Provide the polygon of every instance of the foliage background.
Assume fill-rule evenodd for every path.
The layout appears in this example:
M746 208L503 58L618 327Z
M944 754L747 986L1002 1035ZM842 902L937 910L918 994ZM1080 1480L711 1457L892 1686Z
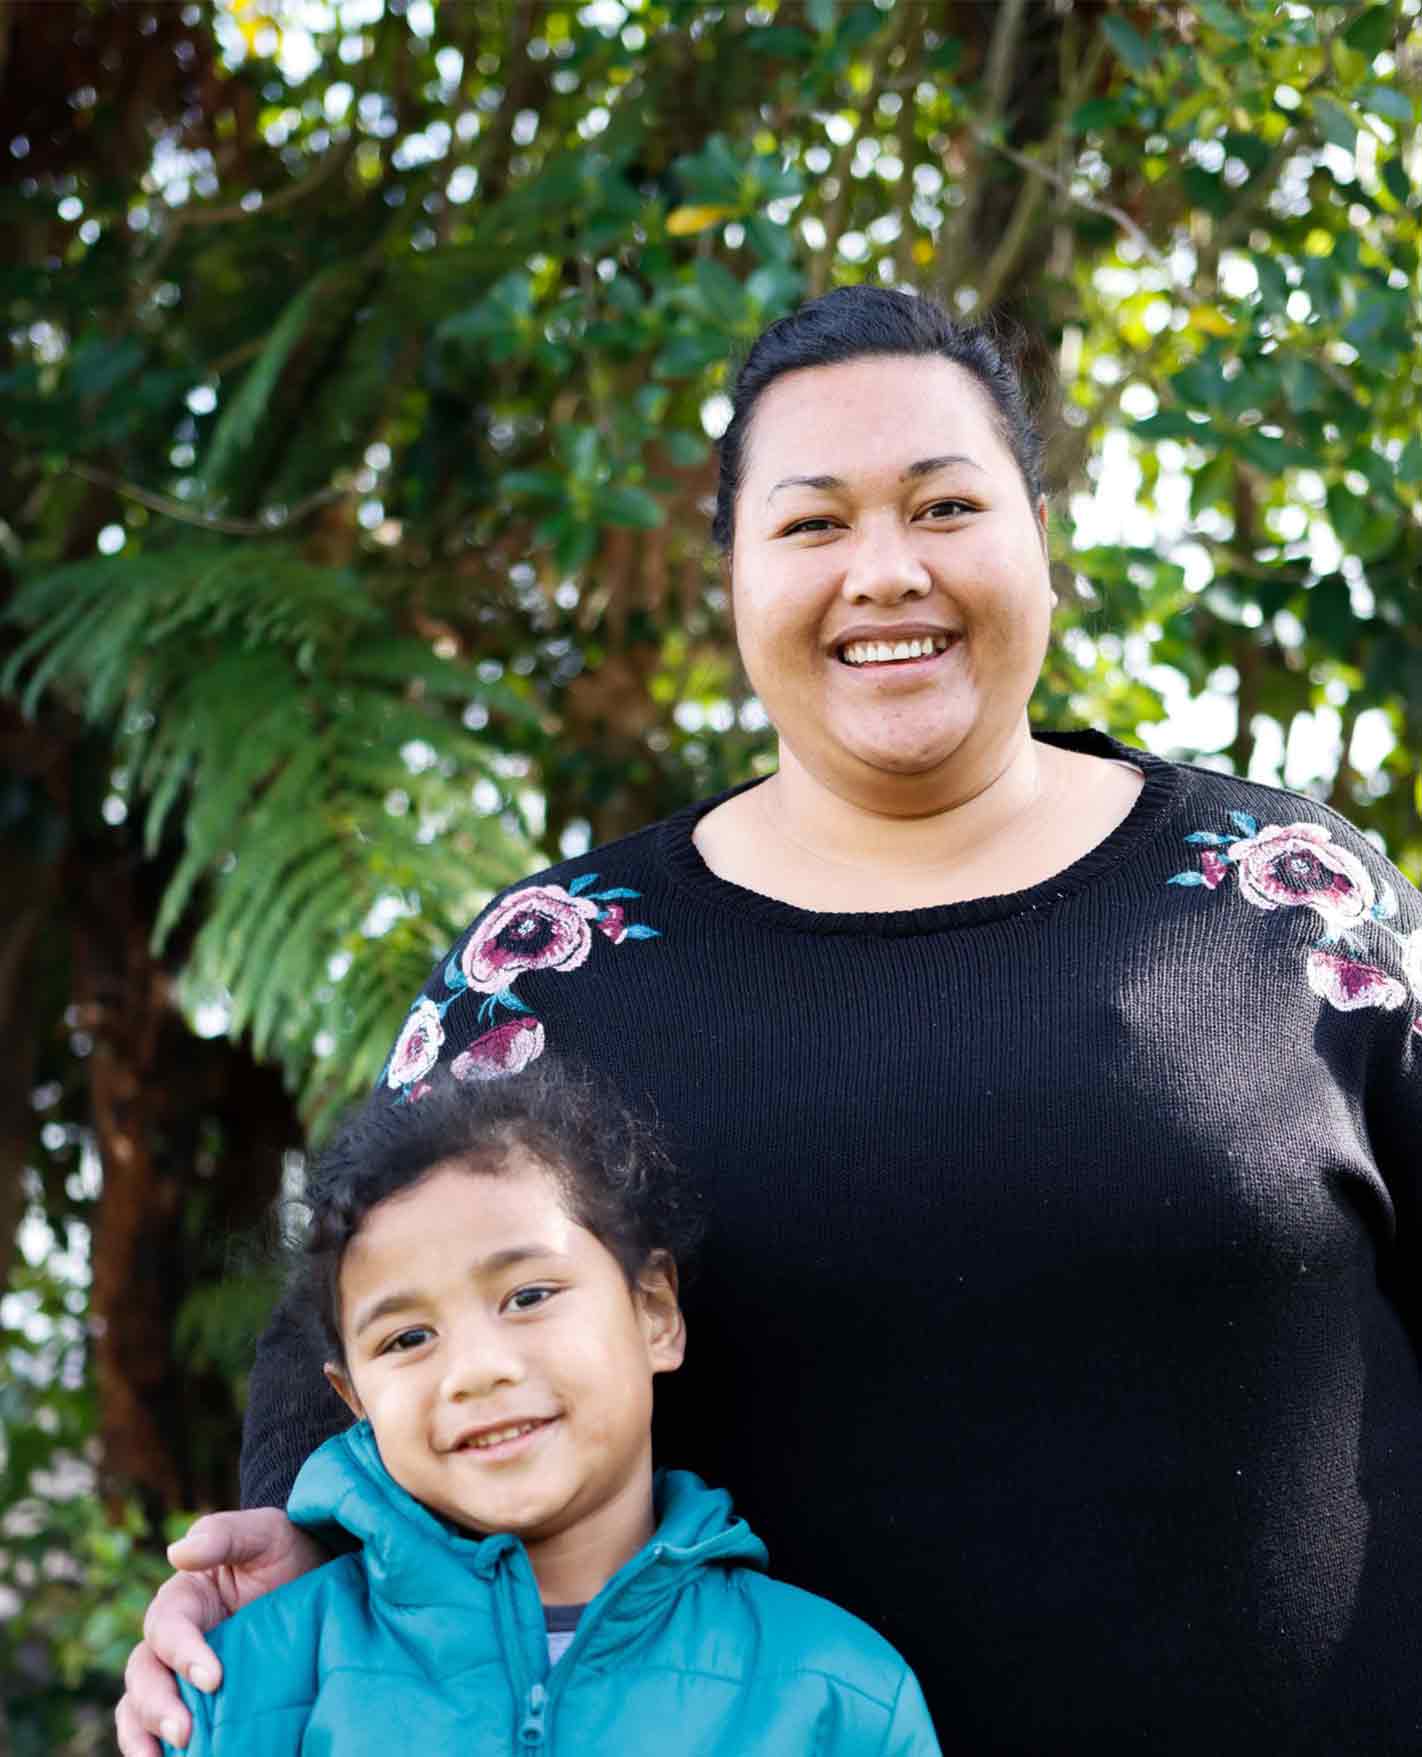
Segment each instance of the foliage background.
M1014 315L1050 427L1060 627L1035 711L1313 790L1368 827L1421 877L1422 626L1416 603L1422 528L1419 326L1419 2L780 0L713 5L691 0L235 0L188 5L19 0L0 10L0 207L7 227L0 498L0 1022L0 1748L27 1755L108 1749L107 1706L173 1520L232 1498L245 1362L270 1289L249 1251L308 1134L371 1079L432 959L496 885L738 779L772 756L763 715L736 668L705 521L728 355L801 297L856 278L922 285L965 312Z

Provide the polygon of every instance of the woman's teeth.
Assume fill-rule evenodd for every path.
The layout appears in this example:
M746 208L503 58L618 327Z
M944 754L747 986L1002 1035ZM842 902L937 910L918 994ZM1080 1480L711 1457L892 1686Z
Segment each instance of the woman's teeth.
M851 665L882 663L918 658L945 651L949 643L947 635L932 635L893 643L868 641L855 642L846 646L841 653L842 660Z

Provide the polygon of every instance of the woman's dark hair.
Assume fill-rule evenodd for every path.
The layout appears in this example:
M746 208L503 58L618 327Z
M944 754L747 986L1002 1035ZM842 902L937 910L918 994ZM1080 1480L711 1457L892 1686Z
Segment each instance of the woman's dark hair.
M756 340L737 373L732 394L733 415L719 442L720 467L712 537L722 551L732 547L736 501L744 473L746 444L757 400L775 379L790 372L881 355L938 356L972 374L986 392L1000 436L1014 458L1033 507L1042 492L1042 440L1029 409L1019 374L988 326L959 324L932 299L893 289L860 284L836 289L771 324Z
M345 1360L340 1331L339 1273L346 1248L376 1205L416 1184L434 1168L454 1161L474 1175L498 1176L507 1171L515 1155L528 1154L554 1177L569 1215L611 1251L632 1286L654 1253L666 1253L683 1271L701 1232L701 1213L686 1176L670 1162L648 1129L600 1081L545 1057L525 1071L485 1081L462 1084L439 1072L421 1100L399 1105L377 1092L346 1124L307 1174L304 1198L309 1214L292 1269L291 1295L318 1323L334 1360Z

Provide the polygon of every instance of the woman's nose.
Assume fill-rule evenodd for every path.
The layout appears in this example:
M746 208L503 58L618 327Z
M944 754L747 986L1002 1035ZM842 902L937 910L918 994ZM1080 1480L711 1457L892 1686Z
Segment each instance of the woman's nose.
M932 587L932 578L908 535L896 520L880 522L866 528L856 536L842 585L843 594L850 602L888 604L926 596Z

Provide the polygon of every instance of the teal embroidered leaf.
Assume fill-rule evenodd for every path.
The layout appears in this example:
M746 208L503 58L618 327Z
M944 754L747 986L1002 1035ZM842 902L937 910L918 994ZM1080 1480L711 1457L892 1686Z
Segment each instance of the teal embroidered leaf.
M1231 810L1230 817L1231 821L1241 832L1245 837L1254 837L1258 831L1258 821L1249 814Z
M1397 914L1399 905L1395 888L1389 883L1384 883L1379 896L1372 909L1373 917L1379 920L1389 920Z
M626 937L630 939L649 939L655 937L660 937L660 931L644 924L631 924L625 930Z
M1198 871L1185 871L1173 875L1167 882L1171 884L1186 886L1202 886L1205 882L1203 874Z
M447 988L455 992L462 992L467 986L467 980L463 971L454 957L451 957L446 964L444 972L444 981Z
M636 899L642 894L638 891L620 887L616 887L590 894L594 901L608 901L624 899Z
M494 999L510 1010L522 1013L528 1013L532 1010L519 1000L509 988L498 992Z
M597 881L597 873L583 873L570 882L567 888L571 895L578 895Z
M1183 838L1190 844L1203 844L1217 847L1229 843L1233 838L1206 831L1196 831Z

